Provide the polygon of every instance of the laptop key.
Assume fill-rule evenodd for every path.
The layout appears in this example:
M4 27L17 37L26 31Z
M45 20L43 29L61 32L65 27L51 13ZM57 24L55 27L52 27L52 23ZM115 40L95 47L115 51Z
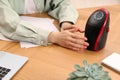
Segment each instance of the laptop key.
M2 71L4 71L8 68L2 68Z
M7 76L8 71L9 73L11 69L10 69L3 67L0 66L0 80L2 80L2 79L6 74Z
M6 75L8 73L6 72L2 72L3 75Z
M7 73L12 69L7 69L6 71Z
M2 69L1 65L0 68L1 69Z
M3 78L5 76L1 74L0 73L0 77Z

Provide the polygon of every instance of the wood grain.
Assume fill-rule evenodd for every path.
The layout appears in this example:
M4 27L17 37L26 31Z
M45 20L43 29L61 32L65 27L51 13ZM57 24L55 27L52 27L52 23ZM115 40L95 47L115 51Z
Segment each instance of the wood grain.
M108 36L107 42L105 48L99 51L95 52L93 51L83 50L79 52L74 51L61 47L57 45L52 45L45 47L41 46L32 48L20 48L20 47L19 43L3 41L0 41L0 48L1 52L2 50L16 54L28 57L29 59L29 60L15 75L12 79L13 80L66 80L70 72L74 71L73 65L76 64L83 66L83 60L85 60L85 59L91 64L96 62L100 64L103 68L104 70L108 71L112 79L113 80L120 80L120 74L119 74L108 68L102 65L101 65L101 61L106 57L112 53L112 52L116 52L120 53L120 5L114 5L112 6L102 6L102 8L105 8L110 11L110 19L111 17L110 24L110 30ZM101 7L95 7L97 8L93 8L79 9L78 11L80 15L78 20L76 24L82 28L83 28L84 30L87 19L92 12ZM55 24L58 25L58 21L56 21ZM33 15L38 17L40 17L37 15Z

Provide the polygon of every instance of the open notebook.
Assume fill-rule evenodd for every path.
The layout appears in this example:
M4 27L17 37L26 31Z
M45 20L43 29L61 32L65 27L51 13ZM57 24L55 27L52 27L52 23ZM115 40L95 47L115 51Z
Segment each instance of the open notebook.
M11 53L0 51L0 80L10 80L15 73L25 64L26 61L27 63L28 58L23 56L16 55Z

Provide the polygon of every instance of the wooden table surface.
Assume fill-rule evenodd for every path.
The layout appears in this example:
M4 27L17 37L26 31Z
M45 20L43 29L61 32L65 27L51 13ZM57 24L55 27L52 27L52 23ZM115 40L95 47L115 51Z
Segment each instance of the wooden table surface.
M110 77L111 75L112 80L120 80L120 74L102 65L101 65L101 61L106 57L110 55L111 53L116 52L120 53L120 5L114 5L110 6L105 6L93 8L80 9L78 10L80 15L78 20L77 25L83 28L84 30L86 22L91 13L97 9L101 8L105 8L110 11L110 30L108 35L107 42L105 48L99 51L95 52L93 51L83 50L79 52L74 51L61 47L57 45L52 45L45 47L41 46L32 48L20 48L20 44L16 42L2 41L0 41L0 51L6 51L11 53L20 55L25 56L29 58L29 60L15 75L12 79L13 80L65 80L68 78L68 74L74 71L73 65L76 64L83 66L83 60L87 60L89 64L95 63L96 62L100 65L103 66L103 69L109 72ZM55 21L55 25L57 25L58 21ZM39 16L41 15L36 15ZM35 16L34 14L33 16Z

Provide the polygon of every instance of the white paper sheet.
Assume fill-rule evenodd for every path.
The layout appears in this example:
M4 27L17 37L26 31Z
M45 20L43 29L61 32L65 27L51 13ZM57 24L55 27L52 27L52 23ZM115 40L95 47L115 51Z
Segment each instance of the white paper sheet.
M120 54L115 52L113 53L104 59L103 58L102 63L115 70L119 72L120 72Z
M47 30L54 31L58 31L56 27L54 26L53 21L55 20L48 18L42 18L32 17L24 16L19 17L21 18L21 20L29 23L35 26L36 27L37 27Z
M36 27L37 27L51 31L58 31L58 29L54 26L53 22L54 20L53 19L45 18L29 17L27 16L21 16L21 18L20 16L21 20L29 23L35 26ZM27 42L20 42L21 49L22 48L27 48L39 46L39 45L34 44ZM1 40L12 41L10 40L5 37L0 33L0 38Z

